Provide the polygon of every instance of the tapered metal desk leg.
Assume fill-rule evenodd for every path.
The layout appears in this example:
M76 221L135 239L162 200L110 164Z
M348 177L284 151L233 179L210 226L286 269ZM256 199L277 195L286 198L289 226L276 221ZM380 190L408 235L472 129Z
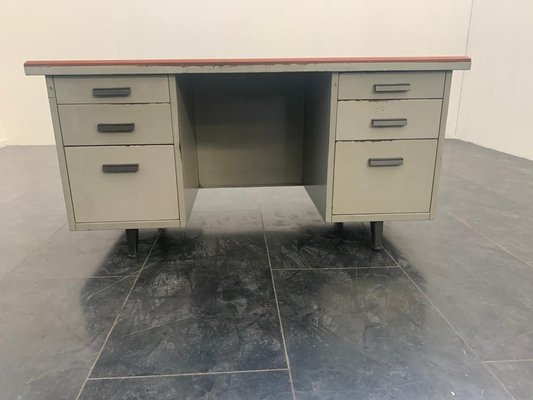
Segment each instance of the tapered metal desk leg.
M383 245L383 221L374 221L370 223L372 240L372 248L377 251L381 250Z
M127 240L128 252L129 257L136 257L138 253L138 238L139 230L137 229L126 229L126 236Z

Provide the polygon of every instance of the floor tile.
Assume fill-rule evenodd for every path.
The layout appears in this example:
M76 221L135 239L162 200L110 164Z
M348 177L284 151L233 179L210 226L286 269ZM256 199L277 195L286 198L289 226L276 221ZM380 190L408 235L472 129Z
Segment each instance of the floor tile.
M313 202L307 193L306 189L302 186L275 186L273 187L262 187L256 188L257 197L262 211L268 211L272 210L276 211L301 209L312 210L316 210Z
M286 368L278 318L269 270L266 261L258 258L247 259L223 256L219 257L161 262L157 260L144 269L106 346L93 372L94 377L189 373Z
M285 208L266 210L262 209L261 214L266 231L277 231L290 230L299 225L323 224L324 224L324 220L315 208L299 207L292 208Z
M485 187L450 174L444 174L442 178L442 188L440 192L439 201L441 209L458 218L473 229L490 239L521 259L527 261L533 261L533 201L526 207L519 204L485 188Z
M421 294L399 268L371 268L365 270L313 271L275 271L275 278L293 380L298 399L442 399L449 398L468 399L504 399L508 397L499 384L486 370Z
M157 236L158 230L152 229L140 230L139 239L139 249L137 257L129 257L124 231L84 231L70 232L67 226L63 226L60 230L43 242L41 246L10 272L7 276L12 279L29 277L42 278L88 278L98 276L118 276L134 274L142 267Z
M66 219L62 216L47 216L45 215L39 218L10 216L0 217L0 279L14 268L29 255L40 247L45 240L66 224Z
M219 256L236 257L243 259L253 259L258 258L267 262L267 255L260 213L256 210L233 212L193 212L186 229L169 229L163 230L152 253L152 260L169 261Z
M259 205L255 188L208 188L199 190L197 196L193 210L196 211L230 211L253 210L259 210Z
M123 399L134 400L174 399L187 400L293 400L287 371L273 371L271 372L249 373L195 376L187 376L156 378L147 378L112 380L89 380L80 400L98 399L115 400Z
M370 232L362 223L347 223L340 225L319 223L321 224L297 223L291 220L288 224L281 221L275 228L265 226L269 253L273 269L341 268L388 266L395 266L394 262L385 251L376 252L372 250Z
M0 283L0 386L2 390L1 399L33 399L46 400L74 399L82 385L100 349L133 282L133 277L124 278L25 280L14 281L3 279Z
M262 220L266 231L290 231L299 225L324 224L324 220L316 208L303 186L290 186L288 187L277 187L257 188L260 205Z
M533 198L533 161L517 157L462 141L456 140L447 140L444 151L443 164L443 170L455 174L479 185L483 186L500 195L526 207L531 207L531 198Z
M486 366L503 382L503 383L510 391L516 400L529 400L533 399L533 361L528 362L491 363Z
M0 215L5 204L11 202L35 187L41 185L46 182L53 182L58 176L59 170L55 146L8 146L0 149L0 171L12 171L12 173L0 175L0 205L3 205L0 209Z
M16 197L10 201L2 204L0 208L0 218L5 217L16 217L20 218L31 217L37 219L46 216L63 216L66 220L66 209L58 171L53 175L44 177L42 182L28 184L23 191Z
M244 234L258 232L262 232L262 224L261 215L259 210L234 210L230 211L220 210L212 211L193 211L190 216L189 220L187 224L187 229L195 231L200 230L205 233L242 233Z
M528 266L450 216L443 215L434 221L418 222L392 222L385 225L385 235L387 246L393 250L408 273L458 330L469 344L483 360L499 360L533 358L533 293L531 289L533 278L533 270Z

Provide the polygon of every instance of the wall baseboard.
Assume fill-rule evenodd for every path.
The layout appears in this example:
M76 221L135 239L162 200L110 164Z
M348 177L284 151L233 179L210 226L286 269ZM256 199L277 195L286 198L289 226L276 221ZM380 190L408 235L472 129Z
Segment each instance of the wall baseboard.
M0 139L0 148L7 146L7 139Z

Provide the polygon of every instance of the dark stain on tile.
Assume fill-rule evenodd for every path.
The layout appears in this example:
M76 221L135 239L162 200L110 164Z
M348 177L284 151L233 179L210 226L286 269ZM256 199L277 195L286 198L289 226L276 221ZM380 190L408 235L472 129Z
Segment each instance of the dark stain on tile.
M375 252L371 247L371 240L369 232L362 223L337 225L323 224L301 224L284 226L280 229L267 229L267 241L273 269L340 268L394 266L396 262L384 251Z
M276 284L294 384L298 399L438 399L451 398L474 399L503 399L507 398L500 386L454 333L444 320L415 288L399 268L373 268L367 269L328 271L275 271Z
M228 257L216 257L151 263L143 272L125 307L123 314L116 326L93 372L93 376L116 376L266 369L286 367L277 312L269 269L265 261L255 256L247 260Z

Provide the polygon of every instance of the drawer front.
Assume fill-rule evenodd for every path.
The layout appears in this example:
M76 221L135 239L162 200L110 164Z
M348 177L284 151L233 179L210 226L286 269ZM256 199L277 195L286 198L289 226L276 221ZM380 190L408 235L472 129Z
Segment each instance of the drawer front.
M55 77L54 80L56 96L58 104L75 104L120 103L146 103L169 102L169 91L168 78L164 76L106 76L102 77L86 76L75 76L73 77Z
M179 219L175 163L173 145L161 146L112 146L90 147L69 147L65 148L74 212L76 222L94 222L172 220Z
M394 139L437 138L439 134L442 100L408 100L376 101L342 101L338 103L336 136L336 140L359 140Z
M395 99L424 98L428 99L435 98L443 98L445 76L444 72L391 72L387 73L344 73L339 75L339 80L338 99L342 100L347 99Z
M400 140L383 142L336 142L333 201L333 214L358 214L391 213L428 212L430 208L436 154L437 140Z
M59 111L63 141L66 146L75 145L104 145L137 144L173 144L170 104L157 104L115 105L106 104L104 105L59 105Z

